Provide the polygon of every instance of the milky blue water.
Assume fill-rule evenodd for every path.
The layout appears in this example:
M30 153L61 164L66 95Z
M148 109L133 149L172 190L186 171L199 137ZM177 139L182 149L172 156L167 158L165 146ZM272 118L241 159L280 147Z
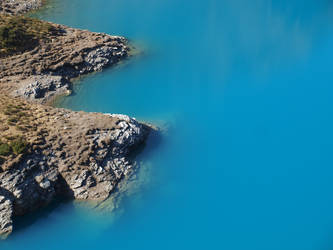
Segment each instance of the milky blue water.
M155 249L297 250L333 249L333 84L333 2L328 0L132 0L53 0L50 7L38 14L40 18L80 28L126 36L144 53L115 68L83 78L77 83L75 95L66 98L58 105L76 110L95 111L111 113L123 113L169 128L163 135L159 144L156 139L152 137L140 158L153 169L150 175L152 183L122 203L123 214L100 216L70 202L41 211L33 216L28 216L20 223L19 230L4 242L0 242L0 249L110 249L114 250L133 249Z

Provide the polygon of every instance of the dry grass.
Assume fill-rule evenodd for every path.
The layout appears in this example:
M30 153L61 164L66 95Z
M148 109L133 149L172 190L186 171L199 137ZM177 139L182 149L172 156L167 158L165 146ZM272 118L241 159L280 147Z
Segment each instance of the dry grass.
M55 26L49 23L41 21L40 20L22 16L12 16L0 15L0 58L19 53L35 48L39 44L41 40L47 40L51 36L57 34L59 31Z
M20 100L14 99L0 94L0 160L0 164L1 164L8 160L12 160L18 157L22 157L25 153L29 151L30 145L29 140L35 132L38 125L33 121L34 115L28 104L27 104Z

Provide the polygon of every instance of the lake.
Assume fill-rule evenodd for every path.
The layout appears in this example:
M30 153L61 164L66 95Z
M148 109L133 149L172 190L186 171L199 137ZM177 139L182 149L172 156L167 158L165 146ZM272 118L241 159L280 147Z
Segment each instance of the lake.
M58 106L78 110L111 113L123 113L157 125L163 128L160 138L151 137L139 159L149 170L147 184L122 201L119 213L98 214L72 202L54 205L22 220L18 231L0 244L0 249L20 250L57 249L110 249L114 250L137 249L163 249L290 250L328 250L333 248L333 64L333 2L328 0L251 0L70 0L51 0L49 6L36 14L39 18L79 28L128 37L139 53L121 65L80 79L75 86L75 94L59 101Z

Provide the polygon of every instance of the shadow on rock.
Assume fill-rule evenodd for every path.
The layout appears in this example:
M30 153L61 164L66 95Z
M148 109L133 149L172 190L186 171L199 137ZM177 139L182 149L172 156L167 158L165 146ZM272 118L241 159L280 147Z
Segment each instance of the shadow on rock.
M52 201L47 204L42 203L38 209L32 212L27 213L23 215L15 215L13 219L13 228L15 229L13 233L14 234L23 230L24 230L38 221L42 219L46 218L56 209L60 206L64 204L72 202L74 198L73 192L68 185L61 175L59 175L57 183L55 187L57 195L52 199ZM12 195L9 191L8 194ZM10 197L14 200L13 196Z

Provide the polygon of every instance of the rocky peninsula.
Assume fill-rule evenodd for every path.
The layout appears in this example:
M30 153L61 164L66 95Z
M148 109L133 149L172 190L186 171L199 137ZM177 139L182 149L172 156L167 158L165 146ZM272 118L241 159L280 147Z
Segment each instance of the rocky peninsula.
M0 28L0 37L4 41L0 53L0 91L16 97L22 97L32 102L46 103L56 96L71 92L71 85L70 80L84 74L100 70L107 66L114 65L123 59L127 58L130 48L127 41L124 37L114 36L66 27L66 26L53 24L21 16L0 16L0 26L8 27L7 35Z
M76 112L52 107L47 105L54 97L71 92L71 80L81 75L96 71L115 64L128 57L131 48L125 38L71 28L26 17L16 15L41 6L41 0L5 0L0 3L0 203L0 235L7 235L13 231L13 221L18 216L24 215L48 204L58 197L81 200L104 201L117 189L117 185L133 174L134 170L136 152L145 142L152 128L125 115L110 115L95 113Z

